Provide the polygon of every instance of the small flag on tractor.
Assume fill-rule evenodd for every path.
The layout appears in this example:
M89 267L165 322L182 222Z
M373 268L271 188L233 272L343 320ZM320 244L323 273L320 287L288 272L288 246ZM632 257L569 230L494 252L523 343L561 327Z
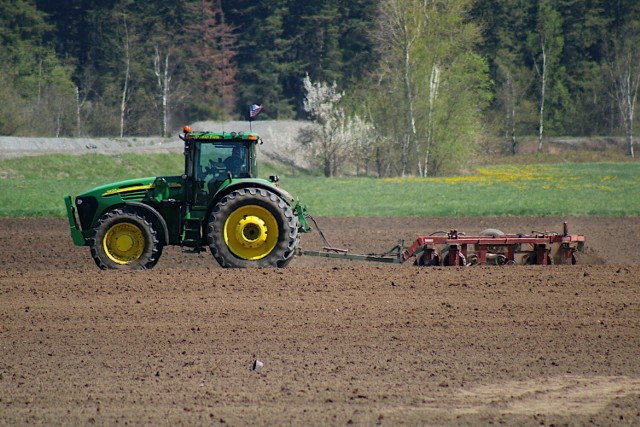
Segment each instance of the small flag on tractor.
M249 117L250 119L254 119L262 110L262 105L254 104L249 107Z

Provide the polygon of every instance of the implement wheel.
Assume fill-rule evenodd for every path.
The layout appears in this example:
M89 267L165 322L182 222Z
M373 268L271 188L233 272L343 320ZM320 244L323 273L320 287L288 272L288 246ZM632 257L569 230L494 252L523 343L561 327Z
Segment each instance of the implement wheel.
M495 237L503 236L505 233L498 229L493 229L489 228L484 230L479 233L480 236L484 236ZM498 254L503 254L507 252L506 248L499 246L488 246L487 248L488 252ZM497 265L502 265L501 263ZM478 250L478 248L475 249Z
M90 248L93 259L101 269L150 269L156 265L162 252L162 246L157 238L157 234L151 222L143 215L133 210L122 208L111 211L102 216L98 221Z
M480 236L489 236L494 237L503 236L504 234L505 233L498 229L493 229L489 228L484 230L479 233Z
M277 195L269 190L257 188L244 188L232 192L220 200L211 213L208 230L209 244L212 255L222 267L238 268L257 267L284 267L290 262L299 241L298 226L298 219L289 205Z

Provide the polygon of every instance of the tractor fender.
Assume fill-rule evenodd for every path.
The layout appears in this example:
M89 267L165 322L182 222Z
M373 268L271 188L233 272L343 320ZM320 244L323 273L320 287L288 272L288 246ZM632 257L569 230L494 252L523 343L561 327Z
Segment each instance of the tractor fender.
M245 180L234 183L231 183L215 195L209 207L210 212L216 204L225 196L233 191L238 189L251 187L254 188L261 188L276 194L286 202L291 205L295 200L291 194L282 189L265 183L261 181Z
M139 202L125 202L125 206L130 206L143 211L152 215L157 222L161 225L162 229L163 230L159 230L164 238L164 244L169 244L169 235L167 223L160 213L153 207L147 204Z

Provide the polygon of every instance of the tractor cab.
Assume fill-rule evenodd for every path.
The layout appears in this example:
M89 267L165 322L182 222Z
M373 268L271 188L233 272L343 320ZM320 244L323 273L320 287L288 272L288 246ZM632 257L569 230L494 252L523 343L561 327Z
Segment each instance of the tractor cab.
M181 137L185 142L185 178L192 183L195 194L194 201L196 205L206 205L209 200L224 184L228 184L236 179L257 178L256 150L255 145L261 141L257 135L253 134L217 132L193 132L187 127Z

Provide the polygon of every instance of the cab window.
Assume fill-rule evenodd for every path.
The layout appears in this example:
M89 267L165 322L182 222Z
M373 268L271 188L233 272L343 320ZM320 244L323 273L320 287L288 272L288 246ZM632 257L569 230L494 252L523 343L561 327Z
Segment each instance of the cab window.
M223 180L227 178L227 172L231 172L234 177L248 177L248 164L247 151L245 145L235 144L207 143L202 143L199 158L196 164L196 171L197 179L202 181Z

